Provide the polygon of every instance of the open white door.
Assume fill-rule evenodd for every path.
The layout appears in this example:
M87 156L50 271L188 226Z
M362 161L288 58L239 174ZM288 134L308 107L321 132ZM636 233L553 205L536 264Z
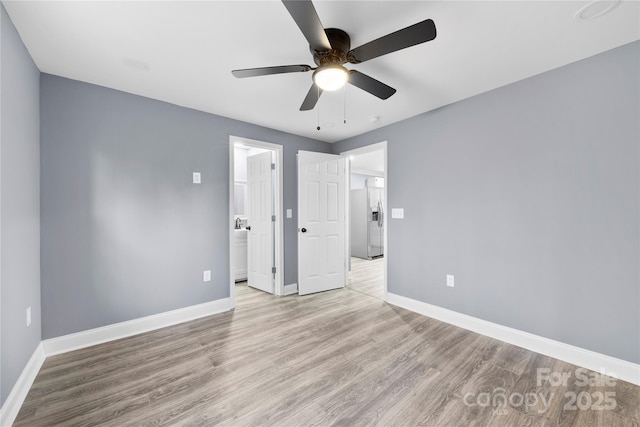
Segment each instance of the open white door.
M248 245L248 285L257 289L274 294L274 284L272 268L274 264L273 253L274 249L273 242L273 224L272 220L273 206L272 159L272 153L268 151L263 153L247 157L247 181L248 211L247 219Z
M298 276L298 293L302 295L344 287L346 282L345 249L346 228L345 209L345 158L340 156L314 152L298 151L298 158Z

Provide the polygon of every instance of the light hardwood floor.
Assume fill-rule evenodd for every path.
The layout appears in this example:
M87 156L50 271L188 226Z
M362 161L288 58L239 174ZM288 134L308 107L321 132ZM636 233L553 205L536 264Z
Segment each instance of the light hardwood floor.
M381 300L384 298L384 258L377 258L373 260L369 260L353 257L351 259L351 271L349 274L349 281L347 286L352 290L377 298Z
M237 426L373 425L394 426L638 426L640 422L640 388L619 380L614 386L577 386L574 376L577 367L386 304L382 300L381 261L355 261L351 282L345 289L306 296L275 297L238 284L236 310L46 359L16 420L15 426L79 426L214 425ZM581 406L595 402L601 392L614 393L615 410L565 409L571 403L564 393L583 393ZM548 369L550 373L572 373L567 385L553 386L547 381L537 384L537 368ZM491 402L502 394L511 401L497 399L495 407ZM528 398L528 406L519 397Z

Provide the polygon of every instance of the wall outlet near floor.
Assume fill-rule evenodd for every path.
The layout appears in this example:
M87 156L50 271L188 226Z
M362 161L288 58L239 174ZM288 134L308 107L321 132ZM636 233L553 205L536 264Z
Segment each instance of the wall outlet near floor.
M446 275L446 285L449 287L454 287L454 275Z
M26 310L26 326L28 327L30 326L32 321L31 312L31 307L28 307Z
M203 273L203 282L210 282L211 280L211 270L205 270Z

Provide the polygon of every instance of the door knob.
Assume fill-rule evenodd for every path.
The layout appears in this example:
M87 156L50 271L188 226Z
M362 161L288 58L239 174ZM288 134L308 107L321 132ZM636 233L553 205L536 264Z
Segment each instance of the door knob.
M303 233L306 233L307 231L307 229L305 228L301 228L301 230L299 230Z
M246 230L250 231L251 230L251 226L246 226Z

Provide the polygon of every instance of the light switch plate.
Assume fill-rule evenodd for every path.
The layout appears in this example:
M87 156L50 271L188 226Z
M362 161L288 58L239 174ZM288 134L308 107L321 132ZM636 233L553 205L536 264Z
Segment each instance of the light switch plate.
M286 209L286 218L292 218L292 209Z
M404 209L402 208L392 208L392 212L391 212L393 220L394 219L404 219Z
M446 275L446 285L449 287L454 287L454 275Z
M203 282L210 282L211 280L211 270L207 270L203 272Z
M200 184L201 182L201 174L198 172L193 172L193 183L196 184Z
M30 326L32 322L31 311L31 307L28 307L26 310L26 326L28 327Z

